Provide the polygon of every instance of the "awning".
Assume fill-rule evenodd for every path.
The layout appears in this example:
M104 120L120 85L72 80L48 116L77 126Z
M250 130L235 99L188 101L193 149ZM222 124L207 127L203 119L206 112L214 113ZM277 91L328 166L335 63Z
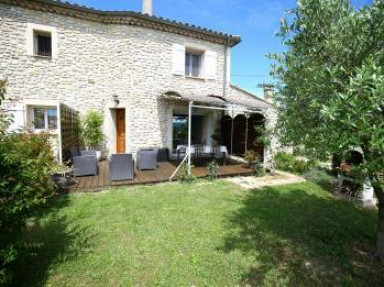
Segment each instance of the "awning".
M270 108L274 108L273 105L260 99L256 98L247 100L243 99L224 98L224 97L213 95L200 95L192 93L181 93L174 91L168 91L163 93L161 97L163 99L171 100L176 101L183 101L187 102L192 101L196 103L200 103L209 105L213 106L231 108L238 108L247 109L251 111L257 111L264 110Z

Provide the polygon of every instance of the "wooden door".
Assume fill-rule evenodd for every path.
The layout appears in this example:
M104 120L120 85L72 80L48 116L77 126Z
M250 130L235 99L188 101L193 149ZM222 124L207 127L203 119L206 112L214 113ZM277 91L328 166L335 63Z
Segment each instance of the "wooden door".
M125 110L123 109L117 109L116 112L116 135L117 149L117 153L125 153Z

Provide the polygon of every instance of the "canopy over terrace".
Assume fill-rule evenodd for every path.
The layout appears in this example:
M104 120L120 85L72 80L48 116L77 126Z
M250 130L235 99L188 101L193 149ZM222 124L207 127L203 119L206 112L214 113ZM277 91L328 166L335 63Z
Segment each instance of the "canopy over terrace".
M238 114L242 113L248 115L252 113L259 113L264 114L265 110L272 107L271 104L255 97L247 99L243 98L239 99L227 98L215 95L199 95L192 93L184 93L182 94L175 91L168 91L161 95L161 99L176 102L188 102L188 151L191 151L192 127L192 114L193 108L201 109L218 110L227 111L233 119L234 114ZM187 152L185 157L180 165L184 163L187 158L188 160L188 172L190 175L191 169L191 153ZM231 153L232 155L233 130L233 126L232 124L231 139ZM245 132L245 137L247 137L248 132ZM245 129L249 129L247 125ZM244 142L248 142L246 138ZM175 172L176 175L177 170Z

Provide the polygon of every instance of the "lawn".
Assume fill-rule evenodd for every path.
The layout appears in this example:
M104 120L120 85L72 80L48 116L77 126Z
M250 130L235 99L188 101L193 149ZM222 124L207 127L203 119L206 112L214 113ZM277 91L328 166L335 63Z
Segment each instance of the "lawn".
M226 286L367 286L382 286L384 278L382 269L372 258L375 236L376 211L360 208L348 202L337 200L320 187L310 182L248 192L223 180L213 181L198 181L189 185L176 183L112 190L94 194L75 194L61 197L52 201L32 218L25 233L29 246L19 267L17 284L23 286Z

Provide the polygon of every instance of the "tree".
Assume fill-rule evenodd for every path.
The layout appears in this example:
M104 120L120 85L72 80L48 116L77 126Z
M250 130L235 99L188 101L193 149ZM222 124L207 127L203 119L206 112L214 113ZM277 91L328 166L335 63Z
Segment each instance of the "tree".
M364 161L359 170L362 178L369 177L378 200L379 213L377 240L377 255L384 263L384 198L383 183L379 176L384 172L384 50L384 1L375 1L370 5L358 10L346 0L299 0L296 6L282 22L279 35L287 48L283 53L269 55L276 61L273 66L274 73L281 82L275 99L279 109L278 131L284 143L296 146L303 146L307 155L325 159L332 154L342 154L353 148L361 147L364 154Z

